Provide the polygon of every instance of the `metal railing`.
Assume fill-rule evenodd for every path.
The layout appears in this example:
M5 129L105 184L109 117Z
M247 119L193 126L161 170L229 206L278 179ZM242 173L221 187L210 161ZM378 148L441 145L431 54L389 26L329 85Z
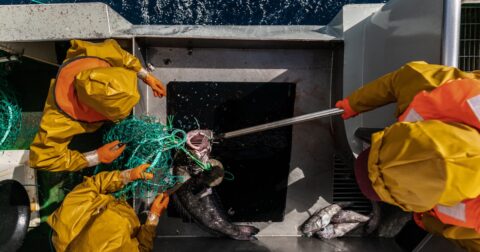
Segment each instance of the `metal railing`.
M459 51L459 45L460 29L459 25L460 21L462 1L458 0L444 0L444 16L443 20L442 55L442 64L449 66L458 67L459 63L458 53Z
M480 69L480 0L477 4L470 1L467 3L463 2L461 11L460 34L460 39L459 62L459 68L465 71L471 71Z

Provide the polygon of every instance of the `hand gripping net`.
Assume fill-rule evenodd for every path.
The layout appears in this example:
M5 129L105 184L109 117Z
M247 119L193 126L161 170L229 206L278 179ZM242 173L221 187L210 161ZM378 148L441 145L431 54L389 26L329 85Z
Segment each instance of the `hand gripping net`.
M154 197L156 193L165 191L172 187L178 182L183 182L182 177L174 176L171 171L172 161L174 152L179 150L189 152L185 149L186 137L186 133L182 130L172 128L171 117L168 123L164 125L156 121L154 117L132 117L124 120L115 126L104 135L103 142L108 143L117 140L127 145L122 155L111 164L98 166L95 173L107 170L123 170L137 167L139 165L147 163L151 165L146 171L154 174L154 179L150 181L139 180L129 183L121 190L115 193L116 197L127 198L145 198Z

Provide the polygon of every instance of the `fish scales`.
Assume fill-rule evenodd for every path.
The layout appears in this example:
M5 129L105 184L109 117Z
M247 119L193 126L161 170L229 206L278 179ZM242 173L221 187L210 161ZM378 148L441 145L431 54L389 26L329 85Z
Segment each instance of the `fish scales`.
M350 210L342 210L332 217L331 222L336 224L343 223L348 223L367 222L370 218L370 217L360 214Z
M331 239L341 237L343 236L357 227L358 227L360 223L356 222L358 223L348 223L330 224L328 225L324 228L315 233L319 238L326 239Z
M230 222L227 215L221 206L214 189L205 184L202 174L192 174L192 178L187 181L172 196L175 202L179 203L181 208L185 211L192 220L203 229L213 234L225 236L238 240L256 240L255 235L260 231L256 227L245 225L237 225ZM193 162L188 159L185 154L178 152L174 159L174 174L179 176L177 167L190 167L192 171L198 169Z
M336 204L332 204L328 206L317 211L302 225L301 230L307 237L311 237L315 232L317 232L328 225L330 222L332 217L335 215L342 209L340 205Z

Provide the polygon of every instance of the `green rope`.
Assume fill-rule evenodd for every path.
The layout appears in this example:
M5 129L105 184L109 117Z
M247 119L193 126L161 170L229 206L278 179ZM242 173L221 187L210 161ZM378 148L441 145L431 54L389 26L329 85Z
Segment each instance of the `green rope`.
M200 168L202 168L203 171L210 170L211 170L211 167L210 163L204 163L197 158L188 151L185 147L181 147L180 150L184 151Z
M2 138L0 141L0 145L1 147L7 138L11 130L12 122L11 118L13 118L13 112L11 107L9 105L7 108L8 111L7 116L7 128L6 128Z
M19 106L15 96L8 86L6 79L7 72L3 65L0 69L0 150L5 150L13 148L20 132L22 116L22 112L20 106Z
M228 181L233 181L235 179L234 174L228 171L224 170L224 179Z
M183 151L198 165L205 170L211 169L209 164L204 164L189 152L185 148L186 138L186 134L183 130L172 128L173 117L169 117L166 125L157 122L155 117L130 117L117 124L104 135L103 142L108 143L117 140L123 143L126 143L126 147L121 156L109 165L104 164L97 166L95 173L102 171L122 170L134 168L142 164L148 163L151 166L145 171L154 174L154 179L150 181L138 180L129 183L113 195L119 198L146 198L155 196L157 192L165 191L173 187L176 183L184 181L183 177L173 175L171 171L174 151Z

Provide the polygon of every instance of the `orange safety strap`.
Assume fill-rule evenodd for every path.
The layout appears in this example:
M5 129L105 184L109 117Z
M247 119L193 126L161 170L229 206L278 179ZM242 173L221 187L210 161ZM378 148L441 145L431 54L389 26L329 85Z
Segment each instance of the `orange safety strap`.
M459 204L452 206L448 206L438 205L432 210L428 213L440 220L442 223L452 225L473 229L480 233L480 196L474 199L465 200Z
M110 67L111 65L104 60L94 57L79 57L65 63L61 66L58 72L55 84L55 100L58 107L69 116L76 120L92 123L102 121L106 121L109 119L88 106L80 102L74 88L74 84L75 76L81 72L89 69L105 67Z
M480 130L480 80L472 79L460 79L450 81L440 86L429 92L425 91L418 93L403 114L399 117L399 121L403 121L410 122L426 120L439 120L447 122L459 122L476 128Z

